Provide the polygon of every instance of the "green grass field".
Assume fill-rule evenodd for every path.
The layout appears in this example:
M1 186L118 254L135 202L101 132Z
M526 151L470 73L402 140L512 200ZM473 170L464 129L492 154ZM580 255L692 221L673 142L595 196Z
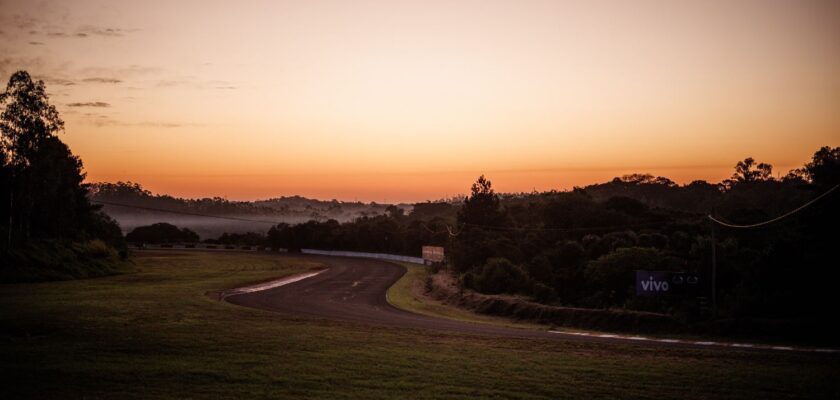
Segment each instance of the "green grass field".
M394 262L406 267L406 274L387 291L388 302L399 308L419 314L456 320L464 322L496 325L526 329L549 329L546 325L533 324L516 322L507 318L478 314L431 299L421 294L424 290L425 280L428 274L425 266L403 262Z
M133 259L135 273L85 280L0 286L0 373L3 377L0 398L352 398L365 399L388 398L647 398L838 398L840 394L840 360L837 356L784 353L760 354L730 350L676 350L622 345L475 337L466 335L386 328L281 315L215 301L204 295L207 291L229 288L318 267L312 263L269 255L238 253L142 253Z

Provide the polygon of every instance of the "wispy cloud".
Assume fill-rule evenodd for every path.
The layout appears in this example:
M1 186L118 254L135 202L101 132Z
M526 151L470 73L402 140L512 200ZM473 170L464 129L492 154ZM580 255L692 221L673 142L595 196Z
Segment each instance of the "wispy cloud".
M120 78L142 76L153 74L159 74L163 72L161 68L149 66L137 65L129 65L122 67L87 67L79 70L80 74L94 77L99 76L118 77Z
M33 73L33 77L47 81L47 80L44 74L37 74L33 71L43 71L47 69L45 65L49 64L41 57L4 57L0 59L0 79L7 79L13 72L20 70L27 70Z
M154 86L164 88L169 87L173 87L187 84L190 82L186 80L180 80L167 79L163 80L158 80Z
M47 76L42 76L41 79L44 80L48 87L51 85L64 86L72 86L76 84L75 82L69 79L59 77Z
M161 79L153 82L154 86L158 88L184 87L189 88L203 90L209 89L228 90L232 90L237 89L237 86L232 82L220 80L205 80L199 79L193 76L182 76L166 79Z
M75 29L76 30L58 29L53 28L47 30L46 34L48 37L61 38L69 38L74 37L78 38L99 37L121 37L126 35L127 33L136 32L136 29L127 29L108 27L85 26ZM29 32L32 34L38 34L38 30L34 30Z
M69 107L92 107L101 108L110 107L110 104L105 102L97 101L95 102L77 102L65 104Z
M82 34L86 36L92 35L93 36L116 37L124 36L127 33L138 31L135 29L124 29L111 27L107 27L89 26L91 25L82 27L77 31L77 35Z
M192 127L205 126L203 124L183 122L161 121L125 121L114 118L108 115L91 112L87 112L81 115L83 116L82 122L97 127L112 126L135 127L146 127L168 129L173 129L187 127Z
M7 26L11 27L16 30L23 31L30 31L36 29L42 22L38 19L30 16L17 14L11 16L6 22Z
M57 16L52 9L51 16L47 16L38 14L26 15L20 13L0 14L0 26L4 27L0 34L4 36L45 36L55 38L60 38L121 37L140 30L122 27L93 25L89 24L77 25L69 21L66 16Z
M167 122L149 121L143 121L141 122L131 123L126 125L135 126L151 127L168 128L177 128L191 126L202 126L202 124L186 123Z
M94 77L90 77L92 78L88 78L82 79L82 82L91 83L104 83L113 84L120 83L123 81L122 80L114 78Z

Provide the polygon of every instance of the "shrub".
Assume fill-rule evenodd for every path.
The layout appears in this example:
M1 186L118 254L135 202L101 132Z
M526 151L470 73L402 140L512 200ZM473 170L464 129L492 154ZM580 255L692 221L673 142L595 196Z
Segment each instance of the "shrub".
M479 273L471 273L466 275L473 275L466 279L464 283L469 283L471 288L486 294L515 293L530 294L532 285L531 280L522 268L503 258L492 258L487 261L481 269Z
M105 242L98 240L77 242L46 240L34 241L10 251L0 252L0 263L5 267L0 269L0 282L25 282L74 279L94 277L114 274L122 271L122 262L116 250Z
M91 258L116 258L117 254L114 248L110 246L100 239L95 239L90 241L83 243L77 245L79 249L79 254Z
M549 287L542 283L538 282L534 284L533 291L533 296L536 301L543 303L550 303L556 300L558 296L555 290Z
M193 231L187 228L180 229L172 224L164 223L156 223L151 225L138 227L133 230L126 235L126 240L130 242L153 243L177 243L179 242L194 243L199 241L199 236Z
M432 291L433 289L433 279L431 275L427 275L424 281L424 288L427 293Z

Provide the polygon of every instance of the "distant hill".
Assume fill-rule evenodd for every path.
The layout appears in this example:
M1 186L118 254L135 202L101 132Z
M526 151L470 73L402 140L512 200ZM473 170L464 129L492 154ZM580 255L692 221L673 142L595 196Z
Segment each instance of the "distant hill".
M114 183L100 182L90 184L90 200L94 202L103 202L103 211L118 221L124 232L128 232L137 227L159 222L166 222L196 231L203 239L216 237L224 233L265 232L272 224L281 223L295 224L312 220L324 221L332 219L342 222L351 221L360 217L382 215L390 204L315 200L299 196L282 197L255 201L232 201L219 197L195 199L188 199L153 193L143 188L141 184L130 182L118 182ZM202 215L239 218L243 219L265 221L261 222L242 221L208 217ZM408 204L395 204L406 212L410 212L413 206Z
M136 227L159 222L166 222L195 231L204 239L219 237L223 233L266 232L269 227L278 223L298 224L303 222L336 220L343 223L366 217L385 215L390 204L351 202L311 199L300 196L287 196L255 201L231 201L220 197L193 199L180 198L162 194L153 194L136 182L100 183L90 184L90 199L94 202L104 202L103 210L117 221L125 234ZM724 201L725 182L717 183L698 181L679 186L667 178L643 174L632 174L577 189L599 203L615 197L635 200L651 208L699 214L706 214L714 210L724 214L746 208L759 208L769 215L780 213L807 199L810 194L780 180L765 182L761 185L742 185ZM444 200L394 205L416 219L429 220L436 217L452 220L463 201L461 197ZM565 192L550 191L539 193L501 193L502 204L508 207L524 206L529 203L546 201ZM208 216L239 218L258 222L213 218Z

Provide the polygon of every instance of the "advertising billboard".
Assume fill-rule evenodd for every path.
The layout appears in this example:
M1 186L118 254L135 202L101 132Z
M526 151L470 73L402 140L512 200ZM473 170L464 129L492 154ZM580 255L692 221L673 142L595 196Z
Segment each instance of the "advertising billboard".
M697 273L693 273L666 271L656 271L636 270L636 295L643 296L682 295L698 293L699 289L700 278Z
M445 259L444 252L444 248L439 246L422 246L422 259L432 262L443 262Z

